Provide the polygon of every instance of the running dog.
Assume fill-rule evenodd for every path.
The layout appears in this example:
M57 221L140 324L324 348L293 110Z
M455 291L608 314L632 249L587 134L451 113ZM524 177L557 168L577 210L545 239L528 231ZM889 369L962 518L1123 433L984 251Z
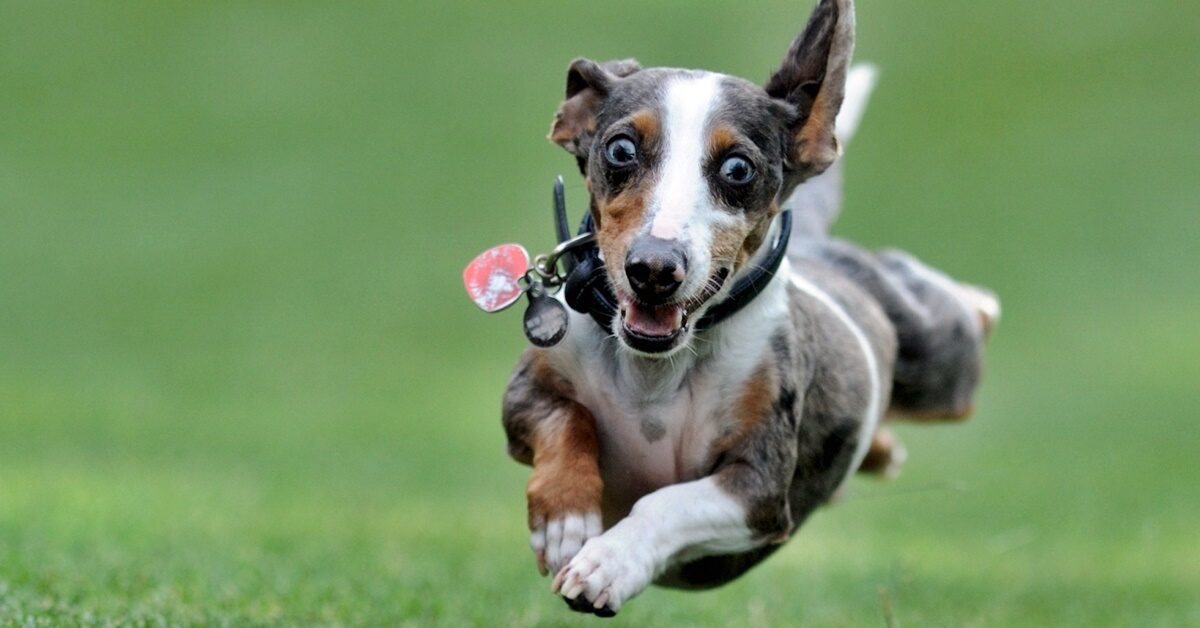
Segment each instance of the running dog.
M839 140L848 140L874 80L870 68L849 68L854 38L853 1L822 0L766 85L706 71L640 67L637 62L576 60L568 67L565 98L554 120L549 138L575 157L588 187L598 280L589 288L608 295L588 306L561 295L571 307L567 336L557 346L525 350L508 385L502 408L510 456L533 469L526 489L531 545L542 575L554 574L552 589L576 610L609 617L651 584L684 588L712 588L739 576L778 547L858 469L895 475L905 451L880 422L884 414L923 418L960 418L968 415L980 372L982 344L1000 309L991 292L956 281L899 251L870 252L826 235L840 203Z

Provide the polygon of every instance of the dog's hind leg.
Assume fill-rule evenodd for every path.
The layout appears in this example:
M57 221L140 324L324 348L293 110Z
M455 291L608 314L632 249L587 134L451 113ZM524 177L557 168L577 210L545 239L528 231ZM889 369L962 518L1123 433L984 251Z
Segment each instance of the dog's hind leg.
M958 282L902 251L884 250L876 255L881 271L890 279L889 283L900 288L914 307L910 316L893 317L899 340L899 346L891 408L893 414L919 420L962 419L972 412L974 394L981 376L983 343L999 321L1000 305L994 294L983 288Z
M985 289L957 282L906 253L894 250L873 253L842 240L811 240L797 244L789 253L795 259L811 259L829 265L867 291L883 308L896 331L898 343L890 408L890 413L912 419L934 420L961 419L970 414L982 367L983 342L999 320L999 303L993 294Z
M880 426L874 435L866 456L860 465L858 471L879 475L887 479L895 479L899 474L907 458L907 450L894 432L885 426Z
M983 287L957 281L926 265L909 253L895 249L884 249L876 255L884 266L902 280L918 298L923 298L925 289L936 289L953 296L957 302L978 317L985 339L1000 320L1000 302L993 292Z

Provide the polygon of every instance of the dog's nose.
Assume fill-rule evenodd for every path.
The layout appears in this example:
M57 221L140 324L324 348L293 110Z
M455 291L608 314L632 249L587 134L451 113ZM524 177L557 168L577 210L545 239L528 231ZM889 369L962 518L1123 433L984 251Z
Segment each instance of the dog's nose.
M652 304L664 302L670 298L681 286L686 276L686 257L680 248L672 241L651 237L644 237L634 242L626 258L625 269L627 277L636 297L641 301Z

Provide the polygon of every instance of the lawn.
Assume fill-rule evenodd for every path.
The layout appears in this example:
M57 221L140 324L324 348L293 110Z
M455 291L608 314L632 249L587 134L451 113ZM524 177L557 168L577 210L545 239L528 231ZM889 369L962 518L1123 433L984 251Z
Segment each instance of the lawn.
M537 575L524 533L524 468L506 459L498 399L523 340L516 313L483 316L463 296L458 273L476 252L499 241L550 244L549 183L561 171L577 216L585 197L571 158L543 140L571 57L637 57L646 65L684 65L764 79L808 14L808 3L662 2L567 3L373 2L36 3L0 0L0 624L246 624L581 625L597 621L571 614ZM1200 625L1200 365L1200 245L1199 3L890 1L861 0L858 57L881 65L883 78L848 158L848 202L837 232L872 246L899 245L954 274L996 288L1005 305L975 417L965 424L901 426L911 461L895 483L856 479L846 500L817 513L790 545L744 579L712 593L651 590L624 608L612 625Z

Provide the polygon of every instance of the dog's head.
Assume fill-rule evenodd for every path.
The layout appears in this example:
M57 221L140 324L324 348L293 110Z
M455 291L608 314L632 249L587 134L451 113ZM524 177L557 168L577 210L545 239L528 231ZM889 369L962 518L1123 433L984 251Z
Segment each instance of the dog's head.
M691 339L688 319L697 320L709 305L717 301L764 240L779 203L798 183L825 170L839 155L833 124L841 103L853 41L854 18L852 0L821 0L801 35L791 45L780 67L763 86L723 74L664 68L642 69L633 59L600 63L577 58L568 69L566 96L553 122L550 138L575 156L586 179L599 249L621 308L612 330L625 346L641 354L666 356L686 345Z

